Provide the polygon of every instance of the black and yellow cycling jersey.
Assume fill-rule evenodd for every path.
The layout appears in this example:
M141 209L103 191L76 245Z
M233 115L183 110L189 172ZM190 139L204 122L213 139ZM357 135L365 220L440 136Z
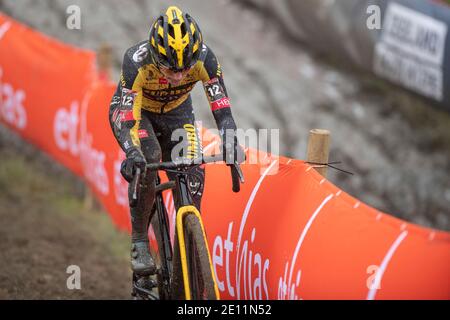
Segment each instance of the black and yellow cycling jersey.
M149 41L142 41L127 50L124 56L120 78L117 90L111 102L110 115L110 121L115 135L124 151L128 153L131 148L140 148L139 128L143 110L147 111L149 115L154 114L164 114L169 113L184 104L190 102L190 93L197 82L201 81L203 85L218 128L222 132L228 129L236 129L231 112L229 100L223 79L222 69L216 57L209 47L203 44L201 53L197 62L187 73L180 83L175 86L171 85L158 68L149 51Z
M121 88L128 88L138 93L135 99L135 109L141 108L153 112L162 113L167 112L177 107L185 100L190 92L198 81L202 81L206 85L212 78L221 78L221 67L216 58L210 49L204 46L199 60L187 74L180 84L176 86L169 84L157 67L152 61L150 54L148 54L149 47L148 41L144 41L129 49L125 54L120 81Z

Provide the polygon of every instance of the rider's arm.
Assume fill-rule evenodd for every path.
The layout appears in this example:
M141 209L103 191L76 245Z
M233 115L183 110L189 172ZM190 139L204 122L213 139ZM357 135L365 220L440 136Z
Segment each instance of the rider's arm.
M208 48L206 48L207 52L203 64L203 69L201 75L202 82L214 117L219 131L220 129L222 141L225 141L225 136L227 133L235 135L236 125L232 115L230 102L224 82L221 66L213 52Z
M111 108L116 108L117 111L113 115L112 121L115 127L116 135L121 147L127 155L136 150L140 150L140 142L138 132L141 116L142 90L142 81L141 76L136 65L135 65L127 52L124 56L119 84L112 103Z

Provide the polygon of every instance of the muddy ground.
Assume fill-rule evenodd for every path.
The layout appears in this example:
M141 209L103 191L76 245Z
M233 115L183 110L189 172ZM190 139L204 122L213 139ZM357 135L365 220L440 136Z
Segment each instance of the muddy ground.
M96 208L85 207L83 200L83 188L81 182L32 147L12 147L11 139L5 141L3 129L0 145L0 299L126 299L130 297L131 276L128 261L129 236L115 228L107 215ZM68 290L67 280L72 274L65 273L70 265L79 266L81 273L81 290Z

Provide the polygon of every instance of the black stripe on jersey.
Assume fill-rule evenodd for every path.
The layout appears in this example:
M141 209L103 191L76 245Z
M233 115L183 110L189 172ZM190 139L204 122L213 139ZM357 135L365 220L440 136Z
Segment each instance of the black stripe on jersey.
M221 67L215 55L212 51L211 49L207 48L206 56L205 57L203 61L204 67L207 72L210 79L217 78L219 79L219 82L226 96L228 96L227 91L224 84Z
M149 50L149 45L148 41L144 40L135 45L127 50L124 56L122 67L122 72L120 80L121 85L126 88L131 89L137 76L138 76L139 69L143 66L152 62L151 56Z
M167 102L175 100L188 93L192 90L196 83L197 82L192 82L179 86L164 89L156 90L151 90L144 88L142 90L144 97L151 100L162 102Z
M138 75L138 69L133 62L127 52L124 56L122 67L122 71L120 77L120 83L123 88L133 89L132 88L135 80Z

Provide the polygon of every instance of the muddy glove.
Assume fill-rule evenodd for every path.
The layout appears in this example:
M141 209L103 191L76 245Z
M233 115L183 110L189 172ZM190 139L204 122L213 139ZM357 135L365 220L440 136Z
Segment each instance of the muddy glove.
M144 172L147 163L145 158L142 153L141 150L137 149L133 149L127 154L127 158L122 162L120 171L122 175L129 183L132 181L137 168L141 168L141 172Z

